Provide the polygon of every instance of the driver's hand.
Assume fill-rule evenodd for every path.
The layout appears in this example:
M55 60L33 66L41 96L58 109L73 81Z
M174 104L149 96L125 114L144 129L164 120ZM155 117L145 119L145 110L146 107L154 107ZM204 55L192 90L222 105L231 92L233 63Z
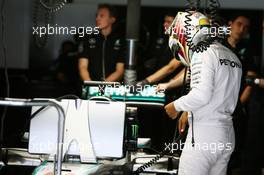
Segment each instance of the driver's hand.
M183 112L179 119L178 124L178 129L180 134L181 134L185 131L186 127L188 124L188 113L187 112Z

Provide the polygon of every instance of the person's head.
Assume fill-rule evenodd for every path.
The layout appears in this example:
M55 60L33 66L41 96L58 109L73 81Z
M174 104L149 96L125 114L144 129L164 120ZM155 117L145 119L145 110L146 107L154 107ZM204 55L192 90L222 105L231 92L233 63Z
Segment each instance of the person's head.
M230 37L234 40L238 42L239 41L245 37L248 34L250 25L250 20L247 16L243 15L236 15L230 20L229 21L229 25L231 28Z
M163 25L165 32L167 30L172 23L174 19L175 15L172 14L172 13L168 13L164 16L164 20Z
M97 10L96 17L96 26L100 28L101 30L108 29L112 29L112 25L115 23L116 19L116 13L114 7L111 6L107 4L102 4L101 6L100 4Z
M200 12L193 11L191 12L178 12L178 13L171 27L171 33L169 39L169 46L175 58L182 62L184 65L189 66L191 61L191 56L193 52L189 45L195 46L202 41L204 41L208 36L209 35L207 31L210 24L208 18ZM192 42L190 43L188 45L188 42ZM188 24L185 23L187 22Z

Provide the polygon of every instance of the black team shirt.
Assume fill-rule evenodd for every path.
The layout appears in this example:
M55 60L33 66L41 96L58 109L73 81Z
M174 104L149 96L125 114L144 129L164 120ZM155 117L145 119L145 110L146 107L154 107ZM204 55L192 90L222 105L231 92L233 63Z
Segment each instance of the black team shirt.
M241 62L242 64L242 79L241 83L240 94L244 91L243 90L245 87L244 79L246 75L247 71L252 71L256 72L257 68L256 69L256 64L254 62L252 50L242 41L237 44L236 48L234 48L229 44L227 40L225 40L223 41L223 45L224 45L234 52Z
M117 63L124 63L125 61L125 40L113 32L106 37L105 37L101 34L95 34L87 36L83 44L83 50L81 54L80 53L79 58L86 58L90 61L89 62L88 68L90 76L93 81L104 81L111 73L115 72Z

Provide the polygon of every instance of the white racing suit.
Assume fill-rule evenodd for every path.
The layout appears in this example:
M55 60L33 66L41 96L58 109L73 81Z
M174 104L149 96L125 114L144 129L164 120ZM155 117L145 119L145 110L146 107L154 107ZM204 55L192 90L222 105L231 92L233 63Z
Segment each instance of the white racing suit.
M235 145L235 142L233 126L231 114L232 114L236 106L238 98L242 71L242 66L238 58L229 49L218 43L214 43L206 51L198 53L194 53L192 57L191 68L191 89L188 94L178 99L174 102L175 109L178 111L189 111L189 128L187 138L180 159L179 170L178 175L225 175L226 173L227 165ZM194 146L192 146L192 138L194 138ZM192 116L194 120L190 120Z

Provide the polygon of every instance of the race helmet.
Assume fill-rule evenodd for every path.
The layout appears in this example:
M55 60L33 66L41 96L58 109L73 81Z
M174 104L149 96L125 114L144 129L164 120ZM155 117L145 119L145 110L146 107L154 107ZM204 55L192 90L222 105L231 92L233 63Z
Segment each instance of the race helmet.
M172 24L165 33L170 34L169 41L169 46L175 58L180 61L186 66L189 66L191 61L191 57L195 49L192 49L196 46L202 41L209 37L208 28L210 25L209 20L206 16L199 12L195 11L191 11L187 12L178 12Z

